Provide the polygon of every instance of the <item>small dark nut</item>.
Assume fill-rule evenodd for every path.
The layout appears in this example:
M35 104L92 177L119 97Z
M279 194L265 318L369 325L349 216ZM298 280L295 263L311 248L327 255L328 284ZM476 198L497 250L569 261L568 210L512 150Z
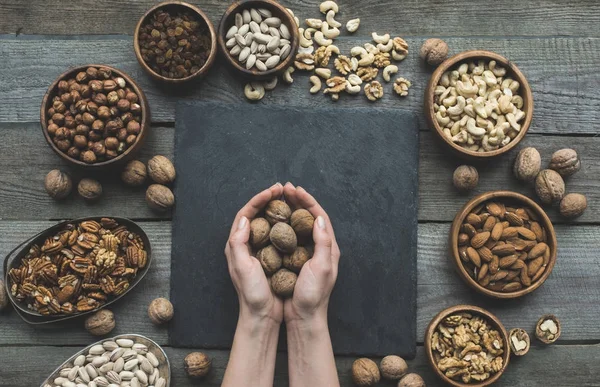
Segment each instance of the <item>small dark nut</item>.
M6 289L5 284L3 280L0 280L0 311L4 310L8 305L9 301L8 295Z
M406 375L402 378L398 384L398 387L426 387L426 385L424 381L419 375L414 373L411 373Z
M302 209L298 209L292 213L290 221L292 227L296 233L299 238L308 238L312 236L314 221L315 220L312 214L308 210Z
M116 325L113 312L107 309L103 309L88 317L85 321L85 327L87 331L91 334L95 336L101 336L105 335L109 333L114 329Z
M290 208L288 204L280 200L274 200L269 202L265 210L265 218L273 225L279 222L288 222L292 213Z
M184 368L188 376L192 378L201 378L206 376L210 372L211 368L211 360L208 356L203 353L199 352L192 352L185 357L184 362Z
M402 378L408 371L408 366L405 360L399 356L393 355L388 355L381 360L380 365L380 369L382 377L389 380L398 380Z
M148 173L151 178L157 183L165 185L171 183L175 180L176 174L175 168L170 160L164 156L160 155L156 155L148 161Z
M509 333L509 343L512 354L518 356L523 356L529 351L530 347L530 338L527 332L520 328L513 328Z
M170 208L174 205L175 198L171 190L167 187L163 185L157 184L153 184L148 187L146 194L146 200L150 208L157 211L164 211Z
M520 180L525 181L533 181L539 173L541 168L541 157L539 153L534 147L528 147L521 150L518 154L515 160L513 170L515 177Z
M272 244L281 252L290 254L293 253L297 246L297 237L294 231L291 226L286 223L280 223L275 224L271 229L270 234L270 239Z
M541 171L536 178L536 192L541 201L545 204L550 204L561 200L565 193L565 185L561 176L554 170L547 169Z
M116 151L117 147L118 149L119 142L117 138L115 137L108 137L104 139L104 144L107 150L112 150Z
M174 312L173 305L168 299L164 298L157 298L152 301L149 306L148 311L148 315L150 319L154 324L159 325L163 324L171 320L173 316Z
M87 76L88 74L89 79L96 79L98 75L98 69L94 67L90 67L86 70Z
M550 344L555 342L560 337L561 333L561 328L560 321L553 315L549 314L541 317L537 322L535 332L536 336L539 340L545 344Z
M453 183L456 189L463 192L468 191L473 189L477 187L479 177L477 169L475 167L467 165L462 165L457 167L453 175Z
M560 212L564 217L571 218L575 218L581 216L587 208L587 200L585 196L581 194L575 193L571 193L564 196L560 203Z
M102 185L96 180L88 178L84 178L79 182L78 187L78 191L81 196L85 199L89 201L94 201L98 199L102 194L103 190L102 189Z
M266 219L262 218L256 218L251 221L250 226L250 243L254 248L258 249L263 247L267 245L270 241L269 236L271 228L270 224Z
M81 158L85 163L92 164L96 162L97 160L96 154L91 150L87 150L81 153Z
M116 90L118 86L116 82L112 80L108 79L103 81L103 87L104 91L109 92Z
M127 122L127 133L136 135L140 133L141 129L141 125L136 121L134 120Z
M446 58L448 54L448 46L445 41L437 38L432 38L425 41L421 48L420 52L420 56L422 60L426 61L429 65L436 66L442 63Z
M72 187L72 183L71 179L69 175L59 170L52 170L46 175L45 182L45 188L49 196L55 199L62 199L69 195L71 191Z
M268 276L272 275L280 269L282 265L282 259L281 255L277 249L273 246L269 245L258 251L257 258L260 262L263 269Z
M581 167L581 163L577 153L575 150L566 148L556 151L552 156L549 166L549 168L554 170L558 172L562 177L570 176L574 174L579 171Z
M294 273L284 268L283 268L278 271L272 276L270 281L271 287L274 293L279 296L283 298L288 298L292 296L297 279L297 275Z
M124 99L120 99L117 103L117 108L123 112L127 112L128 111L130 107L130 103L128 100Z
M353 362L352 369L352 378L355 384L362 387L373 386L379 382L381 378L380 372L378 368L376 363L370 359L366 358L359 358Z
M299 273L302 268L307 261L311 258L311 254L308 249L304 247L298 246L292 254L288 255L284 255L283 262L284 267L294 272Z

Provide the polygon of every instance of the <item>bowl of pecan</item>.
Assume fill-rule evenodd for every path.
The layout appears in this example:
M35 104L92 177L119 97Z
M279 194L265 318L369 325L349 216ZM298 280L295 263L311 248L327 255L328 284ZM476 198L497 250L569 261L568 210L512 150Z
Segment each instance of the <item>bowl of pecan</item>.
M124 296L136 286L146 274L151 263L151 246L146 233L133 221L122 218L89 217L60 223L42 232L26 241L7 255L4 261L5 282L10 300L21 317L27 322L34 324L54 322L90 313L112 304Z
M557 247L556 235L552 223L542 208L529 198L516 192L506 191L493 191L479 195L468 202L456 216L450 230L450 242L451 256L460 276L467 284L480 293L498 299L517 298L532 292L541 286L551 273L556 261Z
M109 66L92 64L74 68L60 75L51 85L43 98L40 115L42 131L48 143L61 158L80 167L100 169L127 161L141 147L150 123L150 112L144 93L129 76L121 71Z
M153 6L142 16L137 24L134 34L134 50L138 61L142 67L150 76L156 80L172 84L179 84L194 80L201 79L208 71L214 62L217 51L217 40L214 28L209 18L201 9L193 5L179 1L166 1Z
M489 312L479 307L467 305L457 305L442 311L432 319L426 330L424 344L428 360L435 373L447 384L457 387L481 387L493 384L500 378L508 365L510 357L508 335L505 328L498 318Z

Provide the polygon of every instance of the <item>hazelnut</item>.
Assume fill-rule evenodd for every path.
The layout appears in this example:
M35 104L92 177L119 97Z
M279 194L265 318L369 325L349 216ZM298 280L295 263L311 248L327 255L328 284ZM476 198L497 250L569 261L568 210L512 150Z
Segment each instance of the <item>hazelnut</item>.
M88 317L85 321L85 327L87 331L91 334L95 336L101 336L105 335L109 333L114 329L116 325L113 312L107 309L103 309L95 313Z
M105 67L102 67L98 69L97 74L98 79L108 79L111 77L112 73L113 72L109 69Z
M250 243L254 248L258 249L264 247L270 242L269 235L271 228L269 223L266 219L262 218L256 218L251 221L250 226Z
M98 105L103 106L107 105L108 101L106 95L102 93L96 93L95 96L93 96L92 100Z
M132 120L127 123L127 133L136 135L140 133L141 129L141 125L136 121L134 120Z
M96 79L98 75L98 71L97 68L93 67L89 67L86 71L86 73L90 80L91 79Z
M152 179L156 182L160 184L168 184L174 181L176 176L175 168L169 159L164 156L160 155L156 155L148 161L148 173Z
M131 103L137 103L139 99L138 98L137 94L133 93L134 92L131 92L127 93L125 98Z
M432 38L425 41L420 50L420 55L421 59L428 63L429 65L436 66L442 63L446 58L448 54L448 46L445 41L437 38Z
M8 305L9 304L9 300L4 281L0 279L0 311L4 310Z
M87 112L86 112L82 114L83 123L88 126L92 125L95 120L95 117L91 114Z
M148 187L146 194L146 200L150 208L157 211L164 211L172 207L174 203L175 199L173 194L171 190L167 187L163 185L157 184L153 184Z
M535 187L537 195L544 204L550 204L561 200L565 193L565 185L561 176L554 170L547 169L541 171L536 178L536 185Z
M89 78L88 79L88 74L85 72L79 72L76 76L75 78L77 82L82 83L83 83L87 82Z
M80 154L80 150L77 148L72 146L72 147L67 150L67 155L72 158L76 159L79 158Z
M128 100L124 99L120 99L117 103L117 105L118 109L124 112L126 112L128 111L130 107L130 103Z
M95 143L94 143L92 147L92 150L96 156L101 157L102 157L105 155L106 149L103 143L104 142L99 141Z
M119 142L117 138L115 137L108 137L104 139L104 144L107 151L110 150L115 150L118 148Z
M294 231L291 226L286 223L277 223L271 228L270 235L270 239L272 244L280 251L284 253L293 253L297 246L297 237Z
M426 387L426 385L423 379L417 374L414 373L410 373L406 375L399 381L398 386L399 387Z
M284 255L283 262L284 267L294 272L299 273L302 268L307 261L311 258L311 253L304 247L298 246L292 254L288 255Z
M137 140L137 136L133 134L129 135L128 135L125 141L128 146L132 146L136 141Z
M354 382L357 386L372 386L376 384L380 381L381 377L379 370L376 363L370 359L366 358L359 358L353 362L352 369L352 378Z
M116 90L118 86L116 82L112 80L108 79L107 79L103 81L103 87L104 91L110 92Z
M206 376L209 372L211 368L211 360L208 356L203 353L199 352L192 352L185 357L184 362L184 368L188 376L192 378L201 378Z
M475 167L467 165L462 165L457 167L453 175L453 184L457 190L465 192L473 189L477 187L479 177L477 169Z
M260 262L263 269L268 276L272 275L280 269L282 265L282 258L278 250L274 246L270 245L258 251L256 257Z
M291 210L288 204L280 200L274 200L269 202L265 210L265 218L273 225L279 222L288 222L291 215Z
M398 356L394 355L390 355L383 358L380 363L380 369L382 377L389 380L398 380L408 372L408 366L405 360Z
M540 171L541 167L541 157L539 153L534 147L528 147L521 150L518 154L515 160L513 170L515 177L520 180L525 181L533 181L536 177Z
M102 81L98 80L93 80L91 81L90 81L89 85L93 92L99 92L103 91L103 85Z
M116 105L119 100L119 97L116 91L112 91L107 94L107 100L109 105Z
M143 184L146 179L147 174L146 167L144 163L138 160L131 160L125 167L121 175L121 178L124 183L130 186L139 186ZM118 145L118 139L117 141L117 147Z
M587 200L585 196L581 194L577 193L571 193L564 196L560 203L560 207L559 207L561 215L568 218L575 218L581 216L587 208Z
M570 176L576 173L581 167L581 163L577 153L575 150L566 148L556 151L552 156L549 166L549 168L558 172L562 177Z
M298 209L291 214L290 222L292 227L299 238L308 238L312 236L314 221L315 220L312 214L308 210L304 209Z
M46 176L45 181L45 188L49 196L55 199L62 199L69 195L71 191L72 187L72 183L71 179L69 175L59 170L54 170L50 171Z
M78 191L81 196L85 199L89 201L94 201L98 199L102 194L102 185L96 180L88 178L84 178L79 182L78 187Z
M283 268L278 271L272 276L270 281L271 287L274 293L279 296L283 298L288 298L292 296L297 279L297 275L294 273L284 268Z
M164 298L158 298L153 300L150 304L148 308L148 315L150 319L154 324L159 325L163 324L171 320L174 312L172 303L168 299Z

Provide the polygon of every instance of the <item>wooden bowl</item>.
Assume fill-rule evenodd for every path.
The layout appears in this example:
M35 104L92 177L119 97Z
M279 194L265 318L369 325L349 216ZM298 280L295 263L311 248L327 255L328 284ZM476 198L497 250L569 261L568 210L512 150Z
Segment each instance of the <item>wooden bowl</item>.
M475 306L467 305L456 305L442 311L432 319L427 328L425 334L424 345L428 360L435 373L445 382L449 385L457 387L481 387L488 386L496 382L501 376L507 368L510 358L510 350L508 336L506 329L497 317L484 309ZM446 377L438 368L436 363L431 344L431 340L436 328L444 318L457 313L464 313L464 312L482 317L485 320L495 329L500 333L502 339L504 351L502 355L503 361L502 369L488 379L480 383L470 383L466 384Z
M299 35L297 26L293 17L286 9L277 2L273 0L237 0L225 11L218 28L218 41L220 49L229 64L242 75L254 79L265 79L281 73L287 69L293 61L299 45ZM289 55L275 67L264 71L260 71L255 68L248 70L234 57L230 53L226 45L225 37L229 28L235 24L235 14L249 8L265 8L271 11L274 16L280 18L284 24L288 27L291 35L291 49Z
M217 41L214 26L206 14L199 8L186 2L178 1L166 1L155 5L151 8L141 17L136 26L134 34L134 49L136 57L142 67L153 79L170 84L180 84L194 80L198 80L204 77L213 64L216 57L217 49ZM200 20L204 22L208 29L211 39L211 46L208 58L203 66L195 73L183 78L169 78L157 73L146 63L142 57L139 45L139 32L147 18L151 17L154 12L159 9L163 9L169 11L183 10L188 11L197 16Z
M550 275L556 262L557 254L557 245L556 234L551 221L545 212L539 205L529 198L521 194L510 191L492 191L479 195L467 202L455 217L450 230L449 242L451 258L461 278L471 287L480 293L493 298L500 299L508 299L521 297L532 292L541 286ZM516 203L524 205L534 211L538 218L538 222L546 229L546 242L550 249L550 259L542 276L534 283L530 286L513 292L504 292L494 291L484 287L472 278L465 268L459 255L458 246L458 237L461 226L470 212L479 205L490 200L495 200L505 204L512 203Z
M533 110L533 98L530 86L527 80L515 64L499 54L493 52L481 50L474 50L460 53L446 60L435 69L425 90L424 103L424 113L429 125L433 128L441 140L451 147L454 152L463 157L474 160L482 160L501 155L511 150L522 140L529 128L532 120ZM494 60L501 65L507 70L507 74L520 83L519 94L522 96L524 104L522 110L526 113L519 134L507 145L496 150L487 152L477 152L465 149L451 141L443 132L443 128L439 124L435 118L434 103L434 91L444 73L456 67L461 63L479 59L483 59L489 61Z
M40 119L42 131L46 140L52 149L64 160L76 166L96 171L109 168L109 167L121 165L126 161L131 159L140 148L147 134L150 124L150 111L147 100L142 90L133 80L130 76L120 70L110 66L99 64L89 64L71 69L60 75L50 86L44 96L41 104ZM122 77L138 96L139 100L138 104L142 107L142 119L140 123L140 132L135 143L120 155L112 159L92 164L89 164L77 159L72 158L58 148L54 143L48 132L47 116L47 112L52 104L52 100L56 95L59 81L69 78L74 78L76 74L87 69L89 67L102 67L110 69L112 73Z

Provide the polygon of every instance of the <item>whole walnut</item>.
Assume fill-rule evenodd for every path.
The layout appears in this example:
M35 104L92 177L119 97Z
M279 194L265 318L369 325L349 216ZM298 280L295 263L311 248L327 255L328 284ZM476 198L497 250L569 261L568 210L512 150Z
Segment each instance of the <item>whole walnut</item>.
M565 148L557 151L553 154L549 166L549 168L558 172L562 176L570 176L574 174L581 169L581 164L580 160L576 151L572 149Z
M292 227L299 238L308 238L312 236L314 222L315 218L308 210L304 209L298 209L291 214L291 218L290 222Z
M211 359L205 354L201 352L192 352L185 357L184 362L184 368L188 376L192 378L201 378L206 376L210 372L211 366Z
M366 358L360 358L355 360L352 366L352 378L354 382L357 386L372 386L376 384L380 381L381 377L379 370L376 363L370 359Z
M270 280L271 287L274 293L279 296L283 298L288 298L292 296L297 279L297 275L294 273L284 268L282 268L273 275Z
M72 189L72 182L70 176L64 172L56 169L51 171L46 175L45 180L45 188L49 196L55 199L62 199L68 196Z
M8 295L6 289L5 284L3 280L0 280L0 311L4 310L8 305L9 301Z
M97 180L92 179L88 178L84 178L79 182L78 187L78 193L85 199L89 201L95 201L101 196L103 191L102 186Z
M147 171L146 167L144 163L138 160L131 160L125 167L121 175L121 178L124 183L130 186L138 186L142 185L145 181L147 176Z
M261 248L267 245L270 241L269 236L271 229L270 223L264 218L256 218L251 221L250 226L250 237L249 241L252 246L257 249Z
M587 208L587 200L585 196L581 194L575 193L571 193L564 196L560 203L560 212L564 217L571 218L575 218L581 216Z
M436 38L432 38L425 41L422 46L420 50L420 55L421 59L428 63L429 65L436 66L442 63L446 58L448 54L448 46L446 42L440 39Z
M547 169L541 171L536 178L536 192L541 201L545 204L550 204L561 200L565 193L565 185L561 176L554 170Z
M286 223L277 223L271 228L270 235L270 240L273 245L281 252L290 254L293 253L297 246L297 237L294 231L291 226Z
M380 369L382 377L389 380L398 380L408 372L408 366L405 360L398 356L394 355L390 355L383 358L380 363Z
M263 269L267 275L272 275L280 269L282 265L282 258L279 252L273 245L269 245L258 251L257 258L260 262Z
M88 332L95 336L101 336L105 335L109 333L114 329L116 325L113 312L107 309L103 309L88 317L85 321L85 327Z
M521 150L518 154L514 162L513 171L516 178L523 181L532 181L536 178L540 171L541 167L541 157L539 152L534 147L528 147Z
M163 324L171 320L174 313L174 309L172 303L168 299L164 298L155 298L150 304L148 308L148 315L150 319L154 324L158 325Z
M146 200L149 207L155 210L160 211L165 211L173 206L175 199L173 194L171 190L167 187L163 185L157 184L153 184L148 187L146 194Z
M283 259L283 266L288 269L297 273L299 273L303 266L311 257L309 250L304 247L300 246L295 249L295 251L291 254L285 255Z
M477 186L479 177L477 169L475 167L467 165L462 165L457 167L453 174L453 183L455 187L460 191L468 191L473 189Z
M273 225L279 222L288 222L291 215L291 210L288 204L280 200L274 200L269 202L265 210L265 217L271 225Z
M175 168L171 161L164 156L160 155L156 155L148 161L148 172L151 178L157 183L165 185L171 183L175 180L176 174Z
M417 374L413 373L409 373L402 378L398 384L398 387L426 387L426 385L423 379Z

